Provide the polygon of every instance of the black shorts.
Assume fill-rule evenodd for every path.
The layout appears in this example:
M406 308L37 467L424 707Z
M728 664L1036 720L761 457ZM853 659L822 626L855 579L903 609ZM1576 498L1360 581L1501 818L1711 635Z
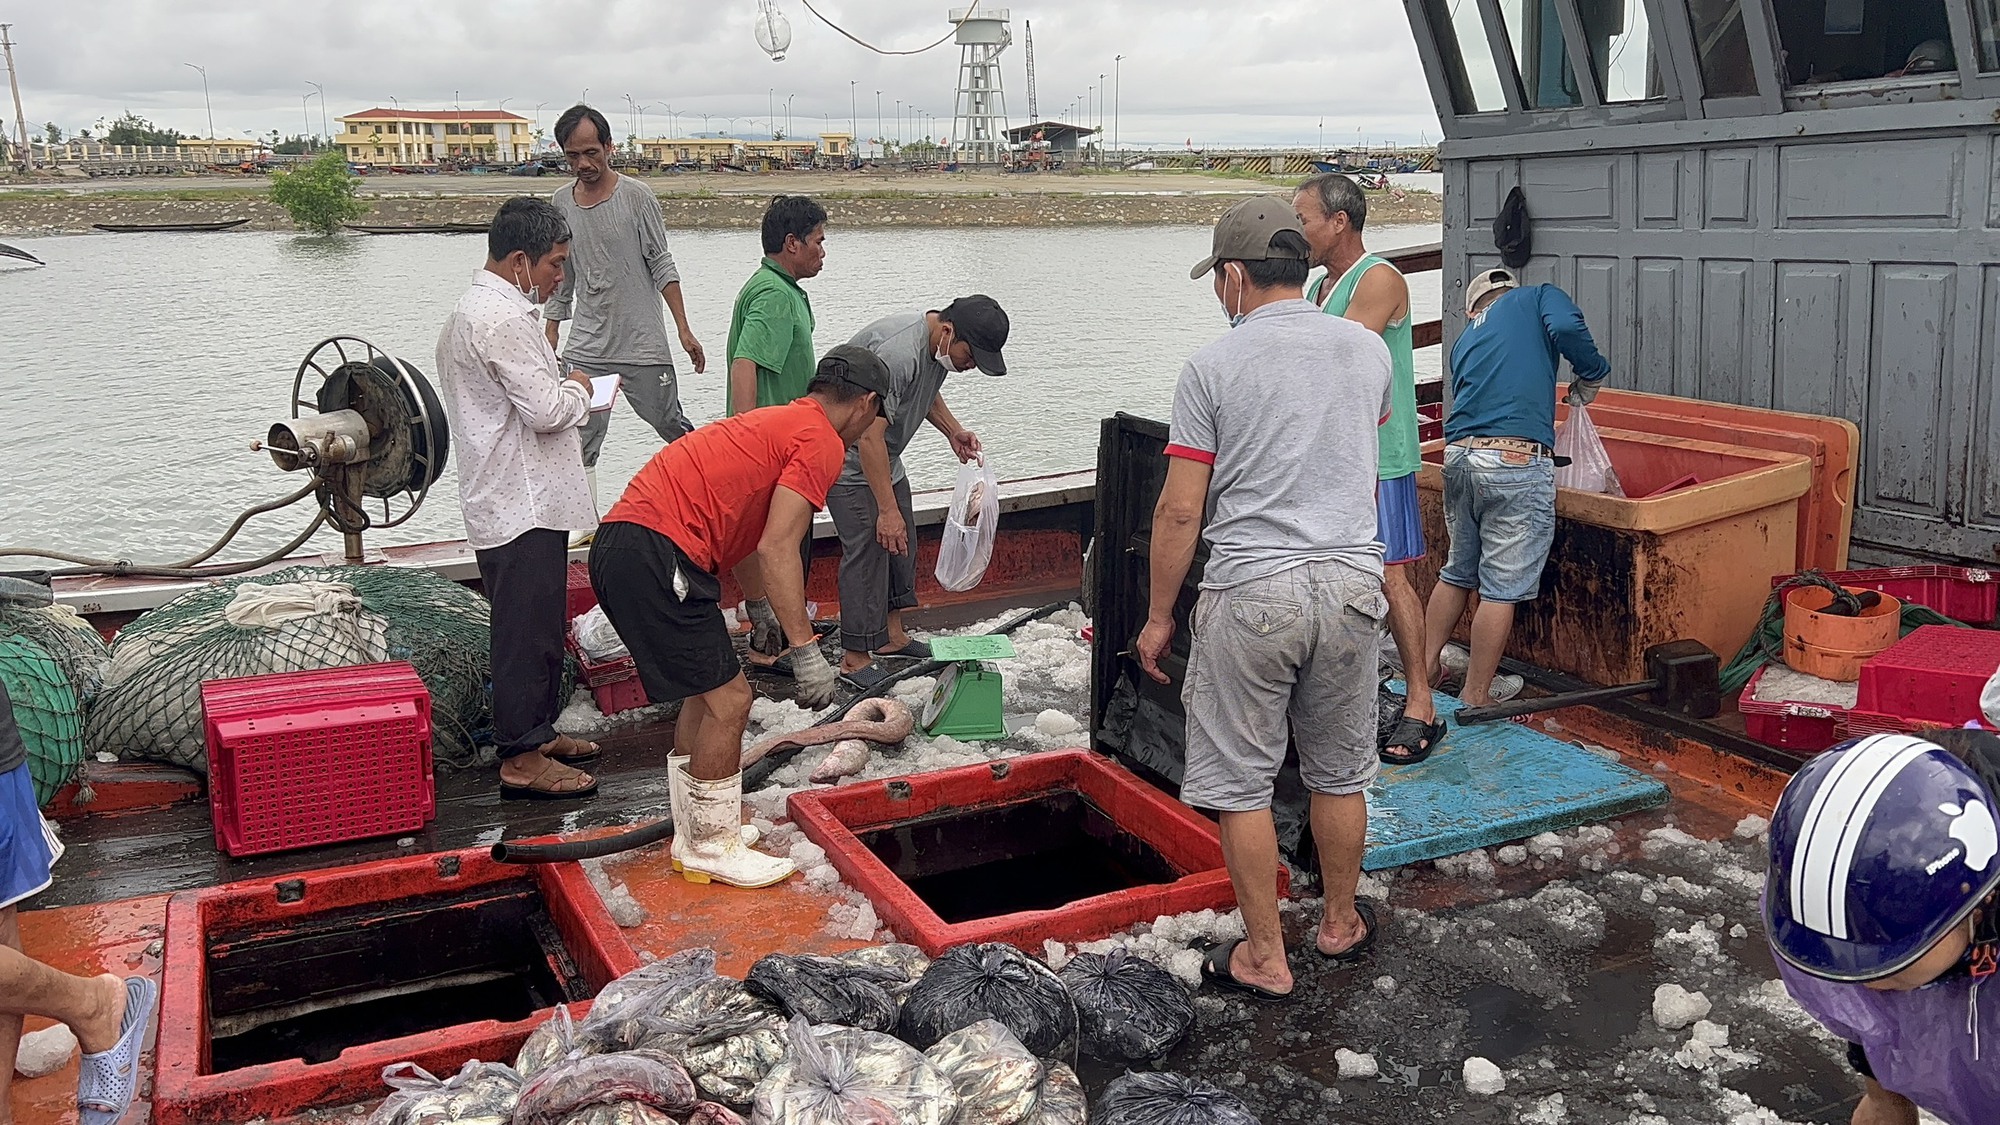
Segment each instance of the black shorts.
M622 521L600 524L589 555L589 574L600 604L633 658L650 702L657 704L681 700L723 687L742 672L719 602L722 588L718 577L697 567L671 539L642 525ZM675 580L677 571L685 585L685 596L676 597Z

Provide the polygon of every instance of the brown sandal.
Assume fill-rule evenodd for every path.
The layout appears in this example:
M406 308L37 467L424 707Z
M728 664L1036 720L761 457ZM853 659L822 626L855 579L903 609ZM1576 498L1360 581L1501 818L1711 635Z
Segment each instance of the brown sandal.
M588 774L564 765L552 758L544 757L542 766L527 785L514 785L503 781L500 786L502 800L565 800L585 798L595 795L598 789L597 779Z
M601 755L601 748L595 743L582 740L566 734L558 734L556 738L537 749L548 759L564 765L573 766L597 760Z

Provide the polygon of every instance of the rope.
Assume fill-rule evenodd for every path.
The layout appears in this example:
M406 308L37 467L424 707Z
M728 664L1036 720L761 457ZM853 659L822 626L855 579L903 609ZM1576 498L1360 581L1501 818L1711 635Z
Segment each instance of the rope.
M1774 589L1767 601L1752 636L1720 674L1720 687L1731 693L1740 692L1761 667L1782 661L1784 646L1783 623L1783 598L1791 589L1811 586L1832 589L1844 600L1853 600L1847 591L1816 570L1808 570L1793 577ZM1900 635L1905 635L1924 625L1968 626L1924 606L1905 602L1902 607L1899 624Z
M976 0L967 7L966 12L943 37L920 48L905 50L887 49L868 42L848 31L815 8L810 0L800 0L806 10L838 33L863 48L885 56L911 56L929 51L951 40L965 23L973 18L978 8Z

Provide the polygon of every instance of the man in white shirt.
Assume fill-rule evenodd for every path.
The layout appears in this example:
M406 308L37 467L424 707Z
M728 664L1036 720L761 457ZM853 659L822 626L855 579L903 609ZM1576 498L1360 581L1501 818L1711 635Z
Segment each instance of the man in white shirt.
M561 213L547 200L521 197L503 203L489 230L489 258L445 324L437 345L437 367L459 454L459 486L469 546L474 549L486 596L490 602L494 729L504 798L569 799L593 795L597 781L573 765L594 757L596 745L556 733L552 724L560 711L568 534L597 525L583 462L580 429L589 415L590 377L577 371L565 378L542 330L536 306L561 283L571 233Z

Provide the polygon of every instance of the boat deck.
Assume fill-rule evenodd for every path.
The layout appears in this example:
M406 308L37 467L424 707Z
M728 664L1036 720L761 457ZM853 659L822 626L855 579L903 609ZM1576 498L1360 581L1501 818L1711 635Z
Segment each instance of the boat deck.
M1747 1125L1753 1122L1847 1122L1857 1090L1833 1045L1814 1035L1769 981L1773 974L1756 911L1763 847L1744 818L1767 814L1784 773L1609 711L1570 709L1535 724L1553 736L1605 748L1669 784L1668 805L1539 841L1519 856L1501 849L1369 875L1362 888L1382 906L1382 942L1366 962L1347 968L1296 953L1297 998L1285 1006L1259 1006L1204 987L1195 1034L1159 1066L1211 1079L1241 1095L1266 1122L1408 1122ZM667 801L658 763L671 738L672 720L652 716L603 733L602 795L574 805L501 804L488 771L440 775L438 819L419 835L235 861L215 851L206 803L189 787L175 803L110 810L144 790L105 785L98 812L62 821L68 849L52 887L21 918L28 951L71 972L158 972L166 901L178 890L539 835L609 830L658 816ZM834 952L858 944L829 930L845 898L795 883L763 892L692 886L673 874L658 846L605 864L644 909L646 921L624 932L635 949L656 957L698 944L716 948L723 971L739 975L766 952ZM1706 993L1731 1039L1717 1059L1675 1061L1690 1032L1659 1030L1650 1014L1653 989L1669 982ZM50 1078L16 1081L13 1103L17 1121L73 1122L74 1063ZM964 625L1058 596L1014 590L1004 599L929 610L915 623L934 630ZM1459 1080L1465 1058L1484 1056L1507 1071L1508 1089L1494 1098L1468 1095ZM1302 897L1286 914L1293 949L1306 947L1318 902ZM1381 1079L1340 1078L1342 1049L1372 1054ZM1087 1060L1078 1068L1094 1092L1118 1072ZM1158 931L1178 944L1201 928L1183 918ZM354 1120L355 1106L310 1112L304 1120ZM765 695L783 698L783 683L762 683Z

